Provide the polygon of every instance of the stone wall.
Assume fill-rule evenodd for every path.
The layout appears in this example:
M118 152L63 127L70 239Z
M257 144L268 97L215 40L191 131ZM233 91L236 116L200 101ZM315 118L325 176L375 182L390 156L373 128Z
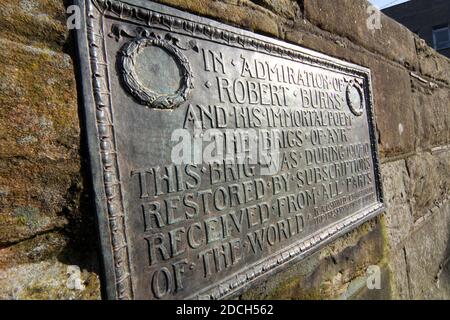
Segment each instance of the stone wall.
M366 223L309 257L266 281L261 282L238 298L249 299L300 299L359 298L382 299L450 298L450 206L449 201L450 169L450 60L436 53L404 27L382 15L382 29L370 31L366 26L368 1L363 0L159 0L168 5L307 47L372 69L375 109L384 188L387 210L382 216ZM65 8L71 1L53 0L1 0L0 5L0 89L0 299L99 299L100 295L98 257L93 205L89 201L89 183L85 153L85 140L81 133L73 55L73 40L65 27ZM381 290L369 290L366 285L367 268L373 265L379 266L382 273Z

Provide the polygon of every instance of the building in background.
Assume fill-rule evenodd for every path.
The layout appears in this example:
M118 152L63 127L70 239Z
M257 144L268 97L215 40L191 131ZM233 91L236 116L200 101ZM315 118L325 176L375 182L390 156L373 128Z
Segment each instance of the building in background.
M450 0L413 0L384 9L382 12L404 25L427 42L427 44L435 49L440 53L450 58Z

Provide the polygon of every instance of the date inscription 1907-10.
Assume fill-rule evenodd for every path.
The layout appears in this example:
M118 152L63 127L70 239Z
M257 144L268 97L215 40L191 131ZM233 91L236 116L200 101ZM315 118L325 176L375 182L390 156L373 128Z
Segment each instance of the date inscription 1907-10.
M87 133L104 269L104 288L107 297L113 299L218 299L236 295L260 280L299 260L380 212L383 207L374 126L370 70L299 47L192 15L148 1L78 0L83 13L82 27L77 36Z

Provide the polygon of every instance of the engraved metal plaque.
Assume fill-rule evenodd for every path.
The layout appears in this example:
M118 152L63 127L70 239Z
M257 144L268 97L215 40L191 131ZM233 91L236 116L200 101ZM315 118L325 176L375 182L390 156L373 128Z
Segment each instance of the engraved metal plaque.
M79 0L83 18L77 34L79 60L87 136L104 265L104 287L107 298L114 299L219 299L238 294L260 279L266 277L299 260L380 212L383 207L373 110L370 70L306 49L143 0Z

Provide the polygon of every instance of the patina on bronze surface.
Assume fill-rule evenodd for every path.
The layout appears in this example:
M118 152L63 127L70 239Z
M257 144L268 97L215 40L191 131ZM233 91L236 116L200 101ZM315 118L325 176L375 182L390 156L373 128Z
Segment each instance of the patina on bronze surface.
M104 287L107 298L115 299L218 299L232 296L305 256L379 213L383 205L373 113L370 70L296 46L189 14L148 1L79 0L83 19L77 38L86 127L104 266ZM238 151L238 137L250 132L260 141L241 140L244 152L229 159L212 162L196 159L180 163L174 162L173 151L192 142L203 151L210 141L204 137L213 132L222 137L231 150ZM262 141L276 149L277 165L270 169L270 163L253 163L246 152ZM182 134L188 132L191 140L182 141Z

